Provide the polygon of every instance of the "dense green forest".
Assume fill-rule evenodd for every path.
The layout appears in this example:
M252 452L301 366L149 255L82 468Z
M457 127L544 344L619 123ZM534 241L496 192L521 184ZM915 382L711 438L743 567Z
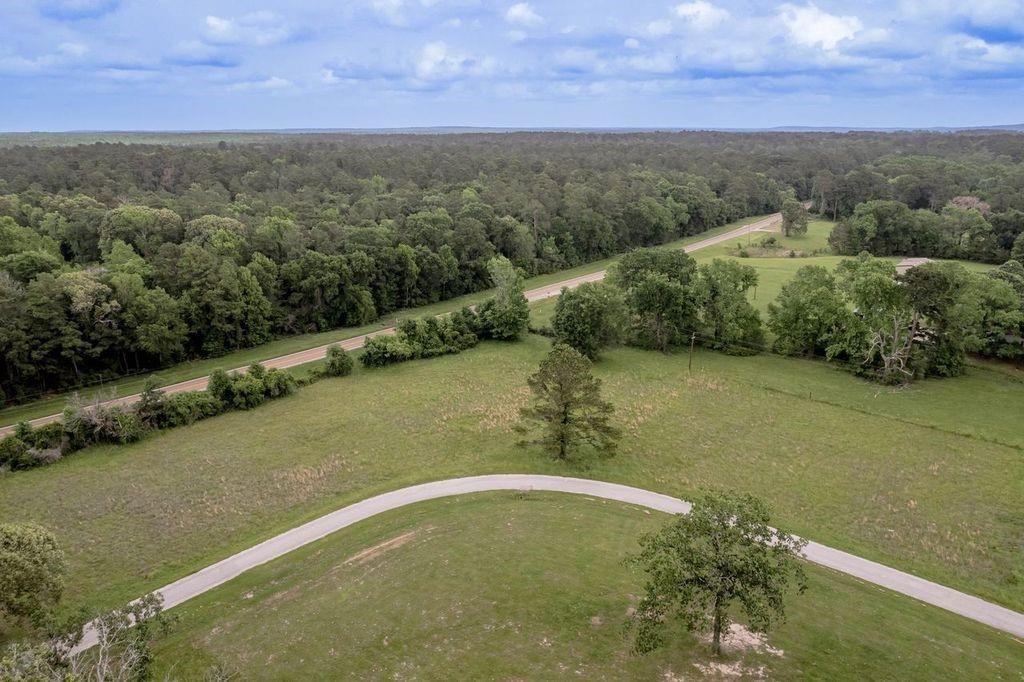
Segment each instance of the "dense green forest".
M746 134L710 133L519 133L452 135L296 135L194 145L95 144L57 147L21 146L0 147L0 384L6 401L196 357L213 356L285 335L369 322L391 311L441 300L490 286L487 262L501 254L529 275L548 272L703 231L737 218L777 211L788 197L812 201L815 210L840 221L831 241L838 252L955 257L1000 263L1024 251L1024 135L1009 133Z

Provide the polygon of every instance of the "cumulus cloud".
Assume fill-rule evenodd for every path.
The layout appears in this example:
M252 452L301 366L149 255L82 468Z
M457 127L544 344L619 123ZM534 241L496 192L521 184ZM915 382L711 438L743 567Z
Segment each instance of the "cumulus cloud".
M806 98L844 96L849 93L976 92L996 87L1007 93L1019 91L1024 82L1024 0L899 0L856 4L819 0L651 0L630 5L625 12L619 0L568 0L541 4L533 0L351 0L346 3L265 1L250 7L272 11L208 10L180 21L198 21L193 34L176 34L168 15L178 9L169 3L116 0L22 0L31 11L0 12L0 68L14 85L43 75L63 77L82 89L92 80L111 92L114 83L206 83L212 87L259 93L311 87L373 95L403 90L441 95L448 89L506 97L553 97L559 93L593 96L606 92L657 93L714 92L716 96L755 97L757 92L791 92ZM311 51L292 44L300 41L316 41ZM634 17L615 25L608 17ZM311 65L309 55L329 55Z
M730 16L728 11L718 7L704 0L698 0L677 5L674 9L675 16L688 22L698 29L709 29L727 20Z
M1024 67L1024 46L1012 44L992 43L969 35L953 35L943 42L942 51L949 69L964 73L998 73L1008 67L1018 69Z
M452 50L444 41L436 41L424 45L415 66L414 72L417 78L423 80L447 80L469 75L483 75L493 70L494 64L493 60L487 59L479 59L463 53Z
M510 23L528 26L536 26L542 24L545 19L535 12L528 2L522 2L513 5L508 8L505 14L505 20Z
M839 43L854 37L864 26L857 16L842 16L829 14L811 3L805 6L786 4L779 7L779 16L786 28L791 41L802 46L817 47L827 50L835 50Z
M204 36L208 42L220 45L245 45L262 47L282 43L294 38L296 33L275 14L268 11L259 11L235 18L227 18L209 15L205 19L203 27Z
M0 54L0 73L27 75L46 73L75 66L90 52L90 48L84 44L76 42L64 42L57 46L57 50L47 52L33 56L28 56L13 54Z

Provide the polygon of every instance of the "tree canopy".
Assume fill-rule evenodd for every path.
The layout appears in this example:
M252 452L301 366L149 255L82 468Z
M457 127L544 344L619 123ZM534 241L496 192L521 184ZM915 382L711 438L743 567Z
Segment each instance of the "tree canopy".
M806 542L771 528L769 510L763 502L753 496L710 491L695 500L690 513L678 515L660 531L643 535L640 539L640 551L629 560L645 572L644 593L632 618L636 634L634 648L642 654L666 644L665 630L670 621L677 621L691 631L711 632L713 653L721 654L722 635L729 629L735 607L742 610L749 628L763 633L785 618L785 598L792 584L802 592L807 581L799 557Z

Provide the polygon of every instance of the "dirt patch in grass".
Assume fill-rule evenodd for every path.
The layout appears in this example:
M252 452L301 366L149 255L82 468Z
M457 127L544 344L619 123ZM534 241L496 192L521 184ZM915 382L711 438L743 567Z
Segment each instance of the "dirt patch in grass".
M347 566L352 565L361 565L370 561L384 553L402 546L414 538L419 532L419 530L414 530L402 534L363 550L353 555L344 561L343 565Z
M769 645L765 634L755 632L739 623L734 623L729 626L727 633L723 633L723 650L730 653L747 653L768 654L778 657L784 656L784 651ZM712 636L709 634L701 638L703 643L710 644Z
M737 678L765 678L767 671L765 666L746 666L740 661L710 661L703 663L693 663L694 667L698 669L704 677L728 679ZM679 677L665 678L666 679L684 679Z

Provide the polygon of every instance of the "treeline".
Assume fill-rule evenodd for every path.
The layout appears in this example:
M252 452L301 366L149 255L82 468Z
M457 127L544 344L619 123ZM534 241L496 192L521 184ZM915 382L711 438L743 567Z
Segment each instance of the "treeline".
M989 204L974 196L957 196L938 212L924 208L913 209L901 201L877 199L858 204L851 215L839 222L831 233L829 241L836 253L851 255L866 251L878 256L913 256L934 258L963 259L999 264L1011 259L1024 261L1024 211L1012 208L996 213Z
M816 212L839 222L829 241L837 252L851 256L865 250L877 256L893 255L967 259L996 264L1024 256L1024 166L1016 146L1024 139L1024 134L1015 142L1000 138L1006 145L1004 154L999 154L1000 144L992 144L983 154L976 149L970 154L945 157L916 154L894 154L863 164L844 173L824 170L815 174L809 196Z
M367 340L360 360L366 367L381 367L396 363L448 354L456 354L475 346L481 340L516 340L527 330L529 319L529 307L523 291L523 278L520 270L504 257L497 256L487 264L496 292L495 296L487 300L477 308L466 307L450 315L425 317L418 319L406 319L399 324L394 334L372 337Z
M1024 266L1014 260L987 274L973 273L957 263L927 263L898 274L892 261L864 254L841 262L836 274L819 265L803 266L769 306L767 326L773 337L772 349L783 354L824 358L856 373L886 383L900 383L927 376L951 377L965 372L967 353L1019 360L1024 358ZM756 353L767 349L761 315L748 302L747 293L757 282L757 271L738 262L717 259L699 266L683 251L639 250L626 255L614 266L607 283L583 285L574 290L564 290L557 304L550 335L593 358L603 348L620 342L666 351L696 343L735 354Z
M328 347L324 364L300 380L285 371L255 363L242 372L228 373L220 369L211 373L206 389L168 395L156 388L156 381L151 378L137 402L125 405L105 403L101 400L85 405L76 394L62 412L60 420L34 429L25 421L18 424L13 434L0 440L0 469L23 470L49 464L93 444L124 444L137 441L153 431L187 425L228 411L253 409L270 399L290 395L301 385L306 385L327 377L344 377L353 371L354 361L338 344ZM449 316L438 316L404 320L394 334L368 338L361 360L366 367L378 367L397 362L459 352L476 345L480 339L516 340L528 329L529 309L523 291L523 274L508 259L499 256L492 259L486 266L497 293L476 308L466 308Z
M604 257L633 245L658 243L716 225L728 218L722 203L700 178L678 177L678 186L647 172L624 178L615 197L592 192L547 228L532 227L513 216L499 215L469 186L432 199L417 196L408 215L365 226L308 225L281 209L247 224L234 217L206 215L186 222L170 209L127 204L108 210L81 196L58 200L36 222L20 199L7 198L11 215L0 217L0 305L3 364L0 386L8 399L79 384L90 379L163 366L185 358L214 356L267 341L275 336L364 324L394 310L423 305L487 287L486 261L502 253L528 273L545 272ZM84 205L94 212L92 228L73 213Z
M978 196L997 214L1021 206L1023 142L1020 135L738 134L523 134L491 135L297 136L256 143L183 146L100 144L56 148L14 147L0 149L0 396L8 402L193 358L215 356L281 336L365 323L399 309L432 303L487 287L489 259L501 254L528 275L553 271L701 231L743 216L776 212L787 198L814 198L824 207L851 205L877 197L862 190L879 184L864 168L898 186L921 186L921 196Z
M721 224L735 215L700 176L636 171L570 180L553 188L551 209L544 218L537 197L524 187L513 215L486 202L486 182L412 190L393 187L379 175L367 179L344 215L329 203L342 198L325 197L318 216L305 217L276 204L247 215L249 198L237 197L231 206L208 206L201 210L223 210L189 219L171 208L131 204L108 207L85 195L56 196L25 193L0 197L0 388L6 401L165 365L187 358L215 356L286 335L368 323L392 311L427 304L488 287L487 261L502 254L530 275L605 257L636 245L657 244ZM765 180L768 194L751 202L755 213L775 210L782 200L783 189Z
M85 404L76 395L64 409L60 420L35 428L24 422L18 424L14 433L0 440L0 467L17 471L53 463L70 454L96 444L125 444L138 441L149 432L186 425L233 410L255 408L267 400L292 394L298 385L294 376L282 370L266 368L255 362L245 372L229 374L219 369L212 373L206 390L183 392L168 395L156 388L155 382L150 381L137 402L128 405ZM332 353L324 369L312 376L307 382L329 375L344 375L351 371L351 360L339 349L332 347ZM345 372L336 371L339 362L348 367ZM338 351L345 359L339 360Z

